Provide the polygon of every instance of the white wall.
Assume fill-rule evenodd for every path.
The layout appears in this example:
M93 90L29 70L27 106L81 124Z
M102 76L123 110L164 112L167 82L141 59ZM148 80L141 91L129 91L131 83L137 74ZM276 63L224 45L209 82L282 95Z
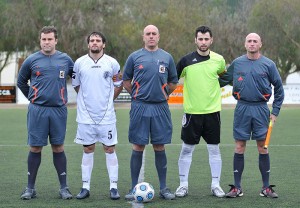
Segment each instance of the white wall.
M291 74L287 77L286 82L288 84L300 84L300 73L298 72L294 72L296 73Z
M18 68L18 64L17 55L15 52L9 59L8 61L8 65L2 70L1 75L1 85L15 85L16 80L16 76ZM1 60L4 58L5 58L3 54L3 53L0 52Z

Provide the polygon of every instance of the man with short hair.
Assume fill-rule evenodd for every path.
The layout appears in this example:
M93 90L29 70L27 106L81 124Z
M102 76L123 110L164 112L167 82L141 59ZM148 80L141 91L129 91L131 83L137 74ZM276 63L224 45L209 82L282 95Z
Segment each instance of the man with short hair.
M182 147L178 162L180 185L174 194L178 197L185 197L188 193L188 180L189 172L192 160L192 155L196 145L199 144L201 136L206 141L212 180L211 185L211 193L215 196L224 198L225 194L220 185L220 181L222 164L220 149L219 150L221 121L220 117L221 105L221 95L220 86L218 81L218 77L225 73L225 61L222 56L210 50L213 40L211 29L206 26L201 26L195 30L195 43L197 48L195 52L190 53L182 58L177 65L177 69L178 77L184 78L183 96L184 100L183 105L184 109L184 113L182 121L181 139L183 140Z
M172 126L171 115L167 101L170 95L176 88L178 80L174 61L171 55L158 47L160 35L157 27L153 25L149 25L144 28L143 34L144 48L138 50L132 53L128 58L125 64L123 77L125 89L128 91L132 98L130 114L129 135L129 142L133 144L130 164L131 172L131 178L132 182L130 191L124 198L128 200L133 200L133 189L137 183L142 163L143 154L145 147L149 142L149 137L155 153L155 162L160 184L160 190L159 194L161 198L171 200L175 198L174 194L170 190L166 185L167 163L167 159L165 151L165 144L171 143L172 133Z
M18 77L17 85L24 95L30 102L28 109L27 121L28 135L28 142L30 149L28 156L28 181L27 186L21 195L21 199L28 200L36 197L35 182L38 171L41 161L41 154L43 147L48 144L48 137L52 148L53 156L53 162L56 169L60 184L59 196L63 199L71 199L72 196L67 185L67 161L64 150L64 143L66 130L67 114L67 88L66 84L67 76L72 74L74 64L71 58L66 54L56 50L57 38L57 29L53 26L44 26L40 32L40 42L41 50L29 56L22 65Z
M244 167L244 153L246 149L246 142L251 139L256 141L257 148L259 153L259 168L262 178L263 185L259 196L274 198L278 198L278 194L273 189L274 185L269 185L270 166L270 162L268 150L264 148L265 140L267 134L269 122L275 123L277 117L284 99L284 92L282 82L277 68L274 62L260 53L260 49L263 45L260 36L255 33L249 33L245 39L245 46L247 53L235 59L229 67L227 72L224 76L220 78L220 85L233 84L233 90L232 95L237 100L237 104L234 113L233 132L233 136L235 140L235 151L233 159L234 185L230 185L230 189L225 197L232 198L243 196L241 184L241 180ZM271 114L267 103L272 95L272 84L274 88L274 99Z
M78 199L84 199L90 196L90 185L91 177L94 161L94 153L96 141L101 143L105 152L107 169L110 181L110 197L113 201L119 199L120 197L117 187L118 177L118 159L115 150L115 146L117 142L116 118L113 101L120 93L123 88L122 80L113 81L114 76L118 79L120 72L120 64L113 58L104 53L106 42L105 36L99 32L92 32L87 39L89 53L76 60L74 67L74 73L72 78L72 84L78 94L77 99L77 119L78 125L75 143L83 145L83 153L81 166L82 172L82 180L83 184L80 193L75 197Z

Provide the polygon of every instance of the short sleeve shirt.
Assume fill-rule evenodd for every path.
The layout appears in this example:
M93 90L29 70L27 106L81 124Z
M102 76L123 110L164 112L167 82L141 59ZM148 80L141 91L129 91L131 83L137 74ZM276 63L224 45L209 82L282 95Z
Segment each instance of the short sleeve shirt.
M68 100L67 91L67 84L66 86L67 77L72 75L74 62L72 60L67 54L57 51L52 55L46 55L39 51L26 58L22 65L19 73L18 78L17 84L20 89L24 95L32 103L45 106L54 107L58 107L62 106L66 104ZM28 80L30 80L30 84L28 86Z
M74 67L74 73L72 77L72 83L73 87L80 86L79 91L77 97L77 116L76 120L78 123L91 124L111 124L116 122L116 118L113 103L114 89L114 85L118 84L117 82L113 82L112 77L120 72L120 66L118 62L113 58L105 54L99 59L95 62L89 55L85 55L76 60Z
M123 80L132 80L132 99L134 99L145 102L165 102L168 98L169 92L168 83L178 83L178 80L176 68L173 58L170 54L165 51L161 49L154 51L149 51L143 48L132 53L128 58L125 64L124 69Z
M216 112L221 110L221 92L219 83L218 78L220 74L224 73L225 69L225 62L224 58L220 55L212 51L211 50L209 56L200 56L197 51L195 51L181 58L181 59L177 65L178 76L184 77L184 84L183 91L184 101L183 105L185 113L194 114L207 114Z

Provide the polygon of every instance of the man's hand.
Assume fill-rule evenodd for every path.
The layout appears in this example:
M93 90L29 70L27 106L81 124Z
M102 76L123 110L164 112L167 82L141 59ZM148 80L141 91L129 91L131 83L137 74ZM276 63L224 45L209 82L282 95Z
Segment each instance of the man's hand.
M115 75L112 77L113 81L113 82L117 82L122 80L122 74L120 71L119 73Z

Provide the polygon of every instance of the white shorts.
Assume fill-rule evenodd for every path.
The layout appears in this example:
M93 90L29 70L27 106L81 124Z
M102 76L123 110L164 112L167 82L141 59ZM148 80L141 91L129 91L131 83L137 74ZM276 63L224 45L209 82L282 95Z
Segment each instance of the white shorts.
M74 141L75 143L85 145L90 145L99 142L105 145L106 146L112 146L117 144L118 143L117 138L117 133L116 124L101 125L93 124L84 124L78 123L78 125L76 137Z

